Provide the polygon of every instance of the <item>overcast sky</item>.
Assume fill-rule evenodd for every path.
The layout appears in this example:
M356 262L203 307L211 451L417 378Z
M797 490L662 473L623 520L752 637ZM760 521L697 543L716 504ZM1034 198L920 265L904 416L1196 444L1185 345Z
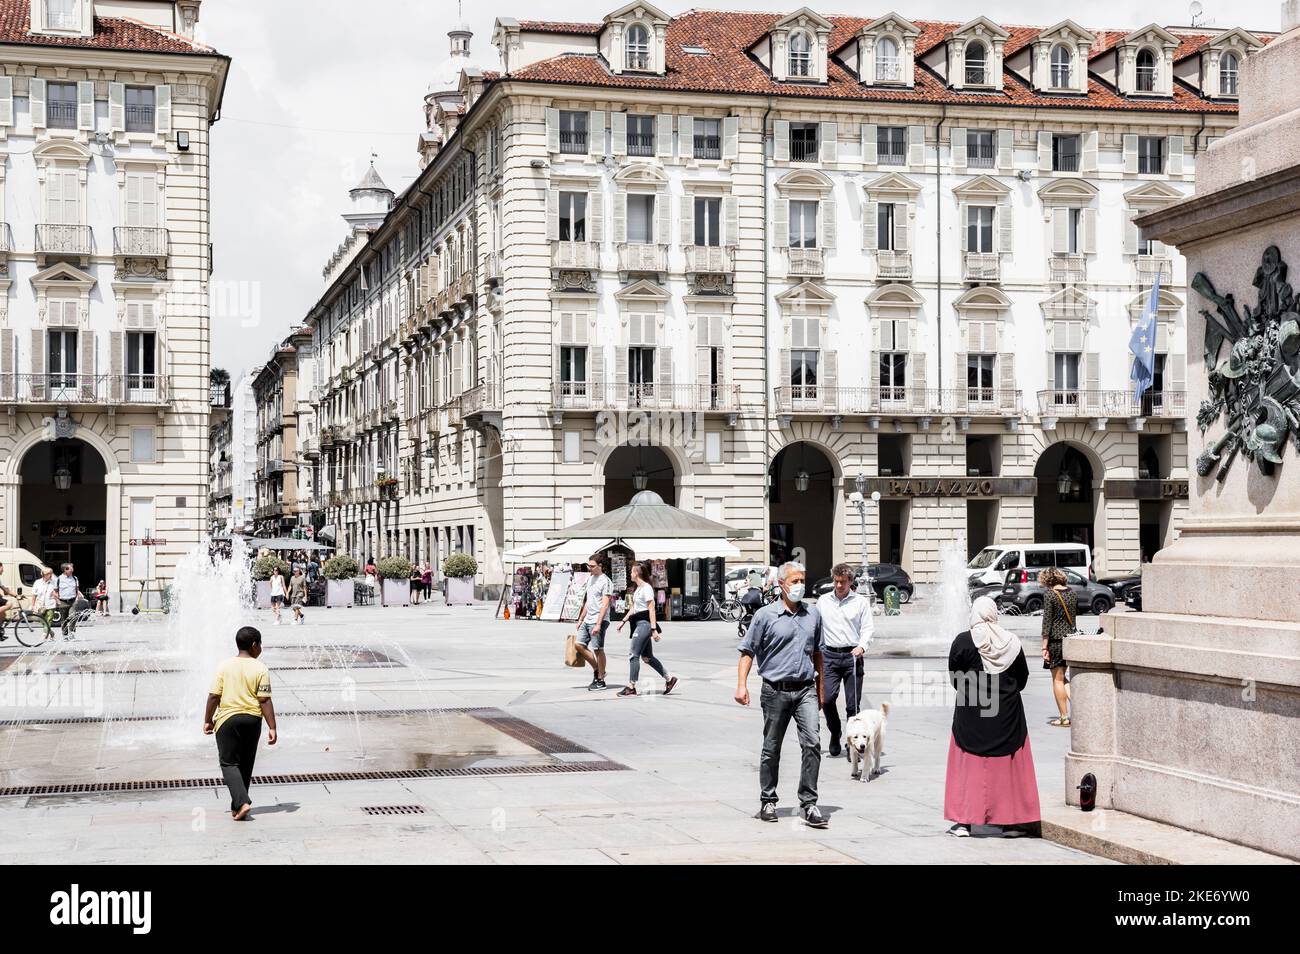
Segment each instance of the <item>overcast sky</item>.
M199 37L233 59L221 120L214 128L211 147L214 245L213 364L238 374L262 362L273 345L300 321L323 289L321 268L347 232L339 215L346 209L347 191L361 179L372 151L384 181L399 194L418 172L416 146L423 124L423 95L437 67L448 55L447 31L457 19L455 2L418 4L405 0L206 0L201 11ZM897 11L910 18L966 20L980 14L1007 24L1049 25L1069 13L1084 26L1098 28L1136 27L1153 19L1167 25L1189 25L1189 0L1155 0L1138 4L1116 0L1065 5L1017 0L898 2ZM467 4L474 61L490 69L498 65L490 28L498 16L595 22L622 5L621 0L557 0L541 5L514 0ZM1280 4L1274 0L1203 0L1202 22L1216 28L1278 29ZM759 0L677 3L667 0L658 5L670 15L697 8L794 11L800 3ZM826 0L808 5L824 14L867 12L860 0ZM883 0L871 6L872 13L888 12Z

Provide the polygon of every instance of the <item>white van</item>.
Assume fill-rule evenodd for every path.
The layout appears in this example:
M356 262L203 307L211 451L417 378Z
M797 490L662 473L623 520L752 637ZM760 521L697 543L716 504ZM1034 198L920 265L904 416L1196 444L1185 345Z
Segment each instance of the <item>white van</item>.
M21 548L0 548L0 564L4 565L0 573L0 581L9 591L26 599L31 596L31 588L43 573L44 565L40 559L29 551Z
M968 562L969 586L1002 585L1009 570L1022 569L1036 574L1039 570L1053 566L1072 570L1090 579L1095 579L1089 546L1079 543L1036 543L1022 544L992 545L984 548Z

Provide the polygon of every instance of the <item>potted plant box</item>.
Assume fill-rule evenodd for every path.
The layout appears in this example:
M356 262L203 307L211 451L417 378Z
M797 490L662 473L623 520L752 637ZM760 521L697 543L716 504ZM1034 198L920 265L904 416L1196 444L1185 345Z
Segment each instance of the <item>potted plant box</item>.
M460 553L453 553L443 562L445 604L449 606L458 604L471 605L475 602L475 576L477 572L477 562L471 555Z
M376 569L381 579L380 594L383 606L410 606L410 576L414 568L410 561L402 557L384 557L377 562Z
M344 554L339 554L325 561L321 569L325 578L325 608L352 607L354 603L354 577L359 569L356 560Z

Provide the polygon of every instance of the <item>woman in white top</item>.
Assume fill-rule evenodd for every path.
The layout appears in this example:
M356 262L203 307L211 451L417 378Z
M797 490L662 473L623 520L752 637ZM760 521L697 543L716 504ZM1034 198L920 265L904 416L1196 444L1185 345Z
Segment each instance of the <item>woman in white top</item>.
M58 608L57 585L54 580L53 569L45 568L42 577L35 582L32 591L31 611L42 615L48 624L53 622L53 614Z
M664 694L670 693L678 681L677 676L670 676L662 664L653 654L653 643L660 640L661 636L657 622L655 604L655 592L650 583L650 567L648 562L642 561L631 564L631 573L634 589L627 615L619 625L619 630L630 621L633 625L629 656L629 683L619 692L619 696L637 696L636 684L639 674L640 664L643 660L665 680Z
M277 565L270 579L270 593L275 625L281 625L281 610L287 599L287 591L285 579Z

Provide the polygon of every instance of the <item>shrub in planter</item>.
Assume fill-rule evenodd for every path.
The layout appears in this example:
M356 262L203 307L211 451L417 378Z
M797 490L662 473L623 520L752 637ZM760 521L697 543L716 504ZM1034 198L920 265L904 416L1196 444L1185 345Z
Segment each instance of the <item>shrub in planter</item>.
M252 570L254 580L265 581L270 579L277 567L281 574L287 578L290 572L290 567L288 563L273 554L268 554L256 558L253 563Z
M473 577L477 572L477 562L472 556L462 553L452 553L444 561L442 570L445 576L454 578Z
M324 577L328 580L350 580L357 574L359 567L357 561L347 554L338 554L326 560L322 565L321 570Z
M477 571L477 562L472 556L462 553L453 553L443 562L443 572L446 577L445 599L448 606L457 603L473 604L474 600L474 585L473 578Z
M409 560L401 556L382 557L376 564L377 573L385 580L409 580L414 566Z
M381 586L382 601L384 605L410 605L410 577L413 567L410 561L400 555L381 558L375 566L382 581Z

